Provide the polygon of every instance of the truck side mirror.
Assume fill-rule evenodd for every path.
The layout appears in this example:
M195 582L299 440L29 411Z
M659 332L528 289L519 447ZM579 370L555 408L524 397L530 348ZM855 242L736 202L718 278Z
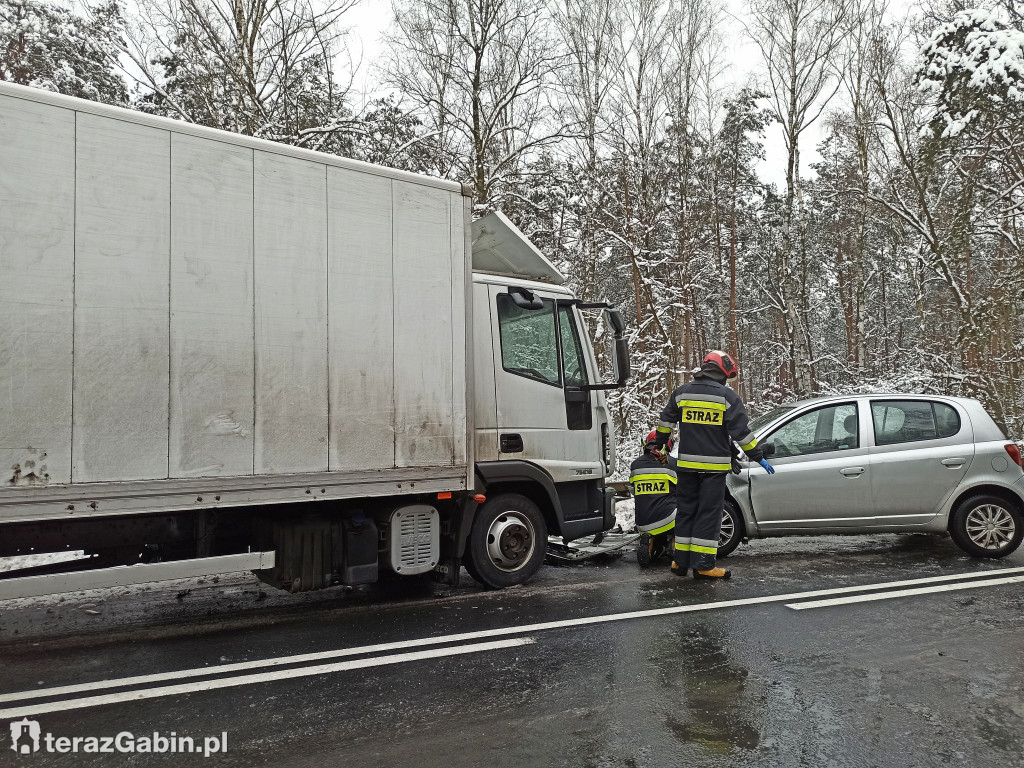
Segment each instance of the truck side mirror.
M613 332L615 341L614 346L613 373L619 386L625 385L631 374L628 340L624 338L625 326L618 308L611 307L605 310L606 322Z
M606 319L616 338L618 339L625 332L625 325L621 317L619 310L615 308L610 308L605 310Z
M628 340L618 336L615 340L615 351L613 363L613 372L618 385L621 386L627 382L631 374Z

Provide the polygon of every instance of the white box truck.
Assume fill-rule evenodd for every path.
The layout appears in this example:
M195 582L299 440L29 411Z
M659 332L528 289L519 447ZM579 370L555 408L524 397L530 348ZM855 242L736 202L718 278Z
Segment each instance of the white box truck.
M458 184L0 82L0 557L71 550L90 556L4 575L0 598L250 569L268 583L297 591L374 581L382 569L455 581L461 564L481 583L495 588L525 581L540 567L549 534L571 541L612 527L613 437L603 391L625 383L629 363L621 319L612 306L580 304L545 257L499 212L471 223L471 200ZM614 368L605 384L581 312L603 310Z

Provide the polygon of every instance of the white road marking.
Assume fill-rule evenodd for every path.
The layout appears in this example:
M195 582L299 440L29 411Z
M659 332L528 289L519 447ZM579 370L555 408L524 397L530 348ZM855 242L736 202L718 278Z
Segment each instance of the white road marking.
M1004 578L994 579L976 582L949 584L885 592L873 594L842 597L825 600L788 604L786 607L796 610L803 610L863 602L883 600L916 595L963 590L1005 584L1024 582L1024 575Z
M202 691L219 689L294 678L333 673L355 669L396 664L412 661L459 655L527 645L535 643L535 638L527 637L483 643L433 649L408 653L374 657L312 666L174 685L58 701L0 710L0 719L12 719L58 711L65 711L124 702L130 702Z
M1017 567L848 587L677 606L532 624L421 638L340 649L188 669L1 694L0 703L13 702L114 688L121 688L198 677L209 677L256 669L321 661L341 657L374 654L402 649L479 640L517 634L534 634L543 631L634 619L779 602L789 603L810 598L892 589L960 580L986 579L993 580L1004 574L1024 573L1024 567Z

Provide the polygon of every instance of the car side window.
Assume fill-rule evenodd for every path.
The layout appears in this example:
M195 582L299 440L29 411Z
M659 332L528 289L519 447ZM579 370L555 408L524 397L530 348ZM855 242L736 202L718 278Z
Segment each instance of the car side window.
M856 403L843 403L816 409L791 420L769 435L766 440L775 444L775 457L780 458L854 449L859 447L859 430Z
M959 415L955 409L946 404L933 402L932 405L936 423L938 438L950 437L959 433L961 427L961 423Z
M943 403L919 400L888 400L884 401L873 401L871 405L876 445L882 446L902 443L936 439L953 436L960 431L961 424L959 416L955 409Z

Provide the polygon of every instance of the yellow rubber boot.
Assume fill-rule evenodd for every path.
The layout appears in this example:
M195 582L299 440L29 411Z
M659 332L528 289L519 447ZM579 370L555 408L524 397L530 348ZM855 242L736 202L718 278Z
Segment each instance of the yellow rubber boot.
M709 570L694 570L694 578L699 580L703 579L712 580L726 580L731 578L731 571L725 569L720 567L716 567Z
M675 575L682 576L686 576L688 572L688 569L684 569L679 567L677 563L673 561L670 567L670 572Z

